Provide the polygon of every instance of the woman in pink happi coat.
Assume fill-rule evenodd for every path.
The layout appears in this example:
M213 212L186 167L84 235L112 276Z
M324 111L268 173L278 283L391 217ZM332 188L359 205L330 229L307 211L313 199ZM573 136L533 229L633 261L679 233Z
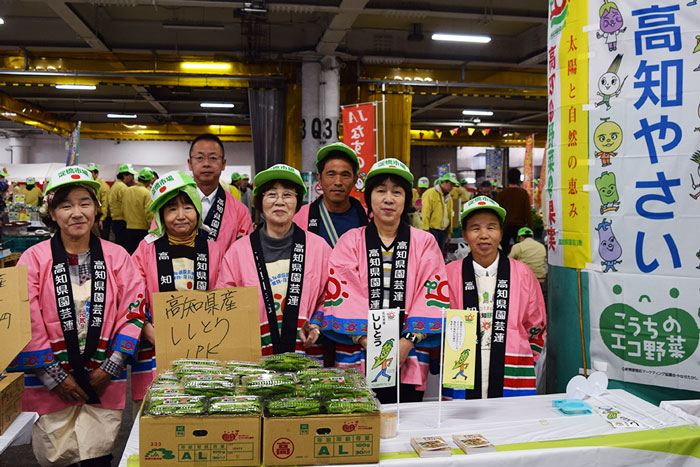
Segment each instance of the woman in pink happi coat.
M336 341L336 365L364 369L366 359L368 310L400 309L398 355L400 370L400 401L413 402L422 400L426 385L429 362L428 348L440 346L442 310L449 307L447 280L443 257L432 235L409 226L407 217L412 199L413 176L403 162L389 158L375 163L367 175L365 182L365 199L373 218L368 226L350 230L340 238L329 259L329 280L322 330L324 335ZM374 391L382 403L396 402L396 381L392 387L379 388Z
M257 210L263 213L265 220L252 234L237 241L224 255L217 288L252 286L259 287L261 350L263 356L288 352L305 353L321 359L323 349L315 344L320 334L320 323L327 280L327 264L331 249L322 238L299 227L291 220L299 208L306 190L299 171L284 164L277 164L257 174L254 178L254 203Z
M63 167L51 176L46 192L46 201L50 218L47 223L58 228L53 238L33 246L23 253L18 264L27 266L32 333L32 339L10 366L10 371L25 371L25 390L23 396L23 411L36 411L40 416L32 430L32 444L37 461L42 465L62 466L74 464L109 466L125 403L126 379L123 368L127 357L135 352L144 319L143 309L144 289L132 266L131 258L122 247L100 239L90 234L99 206L97 195L100 186L86 169L75 166Z
M503 225L506 211L496 202L486 196L479 196L467 202L460 216L463 235L471 251L467 258L449 263L447 269L452 309L469 310L478 310L478 324L475 375L475 386L473 390L462 390L443 388L443 398L450 399L506 397L536 394L535 368L544 344L546 324L546 312L539 282L526 264L508 257L498 249L503 233Z
M207 232L202 229L201 202L196 190L196 184L191 177L179 171L172 171L161 176L152 186L150 192L152 202L149 208L154 214L154 226L141 242L133 255L133 260L146 286L146 303L147 321L144 326L137 359L131 365L132 381L132 398L135 402L134 409L138 409L150 383L156 375L155 352L155 338L153 324L153 308L152 293L186 290L210 290L214 288L223 255L218 243L207 239Z

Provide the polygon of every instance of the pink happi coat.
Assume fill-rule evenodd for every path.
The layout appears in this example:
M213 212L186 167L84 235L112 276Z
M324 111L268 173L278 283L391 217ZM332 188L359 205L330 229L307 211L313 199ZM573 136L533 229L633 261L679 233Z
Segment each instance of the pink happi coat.
M423 333L427 335L410 353L408 358L400 370L402 384L415 384L417 390L425 390L429 365L428 347L440 347L442 309L449 309L449 297L446 272L443 257L432 235L410 226L410 240L407 267L405 313L405 321L401 332ZM368 271L365 235L366 226L347 231L338 241L329 261L329 280L322 324L324 335L336 341L336 366L356 367L364 372L366 353L360 346L352 343L351 335L366 335L369 306Z
M22 400L22 411L37 411L40 415L56 412L81 403L69 404L64 403L55 392L47 390L32 371L58 361L66 371L70 371L64 336L57 312L52 270L53 265L50 239L33 246L24 252L18 262L28 266L28 292L30 307L32 338L30 342L10 365L9 371L25 371L25 389ZM113 351L119 351L131 355L135 354L145 317L144 308L145 289L140 277L136 274L130 256L122 247L100 239L107 271L107 287L103 323L100 341L93 357L86 365L88 372L98 368ZM125 404L126 382L126 371L118 378L113 378L103 395L99 407L111 409L123 409Z
M332 250L323 238L310 232L305 232L306 238L304 271L302 292L297 323L297 334L307 321L320 325L319 317L322 316L322 312L328 275L327 263ZM259 310L261 339L261 355L271 355L273 351L269 328L268 318L262 293L259 287L259 280L249 235L235 243L224 255L221 270L218 277L217 288L253 286L258 287ZM313 346L306 349L297 336L295 353L306 353L319 359L322 355L322 348L318 345ZM278 316L278 326L282 321L282 316Z
M503 397L530 395L536 395L535 365L543 348L546 331L546 310L539 282L528 266L520 261L509 258L510 268L508 318L506 334L505 367L503 389ZM450 262L447 266L451 305L453 309L464 309L463 296L464 281L462 275L462 266L463 260Z
M309 213L311 202L302 206L297 213L293 216L293 222L303 229L304 231L308 231Z
M230 248L237 239L249 234L253 231L253 227L250 212L246 206L227 191L225 191L225 206L216 242L220 247L221 251L225 252ZM215 205L210 208L215 210Z
M150 235L141 241L137 249L132 256L133 261L136 268L145 284L146 293L145 298L147 313L152 323L153 316L152 293L159 293L159 286L155 245L155 241L158 237ZM144 338L140 343L139 350L136 357L136 361L131 365L131 394L132 400L143 400L148 386L157 374L155 356L155 349ZM217 281L223 253L218 243L208 240L209 265L208 269L209 279L209 290L213 289Z

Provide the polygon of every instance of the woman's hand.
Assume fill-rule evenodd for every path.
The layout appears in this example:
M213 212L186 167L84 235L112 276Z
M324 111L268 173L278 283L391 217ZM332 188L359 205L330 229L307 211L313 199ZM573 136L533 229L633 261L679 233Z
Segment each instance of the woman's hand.
M60 397L63 402L70 404L78 402L85 402L89 397L77 383L73 376L69 374L63 382L59 383L54 389L50 390Z
M149 322L146 322L143 327L142 330L141 336L147 340L155 347L155 333L153 325Z
M399 367L403 366L408 357L409 353L413 349L414 345L411 341L405 338L401 338L399 341Z
M112 376L100 368L91 371L89 375L90 384L95 391L98 397L101 397L104 393L108 385L110 384Z
M367 336L362 336L358 341L358 345L359 343L362 347L362 348L366 350L367 346Z
M305 348L307 348L311 346L317 341L321 334L319 326L311 324L311 325L307 322L300 330L299 335L302 342Z

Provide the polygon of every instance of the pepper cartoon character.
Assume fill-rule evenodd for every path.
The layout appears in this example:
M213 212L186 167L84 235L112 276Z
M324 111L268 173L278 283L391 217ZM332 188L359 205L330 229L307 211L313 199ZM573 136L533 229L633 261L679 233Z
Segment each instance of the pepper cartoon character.
M699 103L698 110L698 116L700 119L700 105ZM693 130L696 132L700 131L700 127L698 127ZM700 47L700 36L698 36L698 47ZM700 67L698 67L699 68L700 70Z
M696 163L698 166L696 170L699 177L699 183L695 185L693 174L690 174L691 180L692 190L694 191L700 188L700 149L691 156L690 160ZM691 193L689 194L693 199L697 200L700 195L700 190L696 193Z
M618 97L627 78L627 76L621 80L618 74L623 55L618 53L613 60L606 73L601 76L598 81L598 91L596 94L602 98L600 101L595 103L596 108L602 105L606 105L606 111L611 109L610 101L612 97Z
M393 358L387 358L393 348L394 344L394 338L387 340L383 345L379 357L375 357L375 361L372 370L373 370L381 366L381 371L378 372L376 376L372 382L376 382L380 376L385 376L389 382L391 378L391 376L387 374L387 369L393 360Z
M469 378L464 374L464 370L467 368L468 364L466 361L470 353L470 349L464 349L461 353L458 359L454 363L452 370L460 369L459 370L452 379L457 379L457 377L462 376L466 380Z
M619 198L619 194L616 185L616 177L614 173L603 171L599 177L595 179L595 184L601 201L600 212L602 214L611 211L617 211L620 205Z
M621 127L615 122L609 120L609 118L602 118L602 123L598 125L594 133L594 144L598 151L594 154L601 159L602 167L606 167L611 165L611 158L617 155L617 151L620 147L622 143L623 135Z
M604 273L609 271L618 272L614 265L622 263L622 261L618 259L622 256L622 249L613 232L611 227L612 221L607 221L604 217L596 228L599 236L599 253L602 260L600 265L605 266Z
M616 3L606 0L604 0L599 12L600 22L600 31L595 34L598 39L605 38L605 41L608 46L609 51L617 51L617 45L618 35L626 31L626 27L623 27L623 18Z

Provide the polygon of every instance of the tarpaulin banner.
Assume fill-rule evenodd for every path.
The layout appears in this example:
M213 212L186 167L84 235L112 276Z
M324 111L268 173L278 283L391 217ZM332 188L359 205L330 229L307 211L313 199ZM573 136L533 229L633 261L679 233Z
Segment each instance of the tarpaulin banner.
M503 186L503 179L502 175L503 169L503 150L499 148L494 149L488 149L485 151L486 155L486 176L487 180L499 186Z
M523 180L522 187L528 192L530 199L531 205L533 200L533 157L534 135L526 137L525 156L524 161Z
M368 171L377 160L376 143L376 103L369 103L342 107L343 136L343 142L354 150L358 156L359 164L358 180L354 188L350 195L359 199L364 203L364 197L362 193L364 189L364 180Z

